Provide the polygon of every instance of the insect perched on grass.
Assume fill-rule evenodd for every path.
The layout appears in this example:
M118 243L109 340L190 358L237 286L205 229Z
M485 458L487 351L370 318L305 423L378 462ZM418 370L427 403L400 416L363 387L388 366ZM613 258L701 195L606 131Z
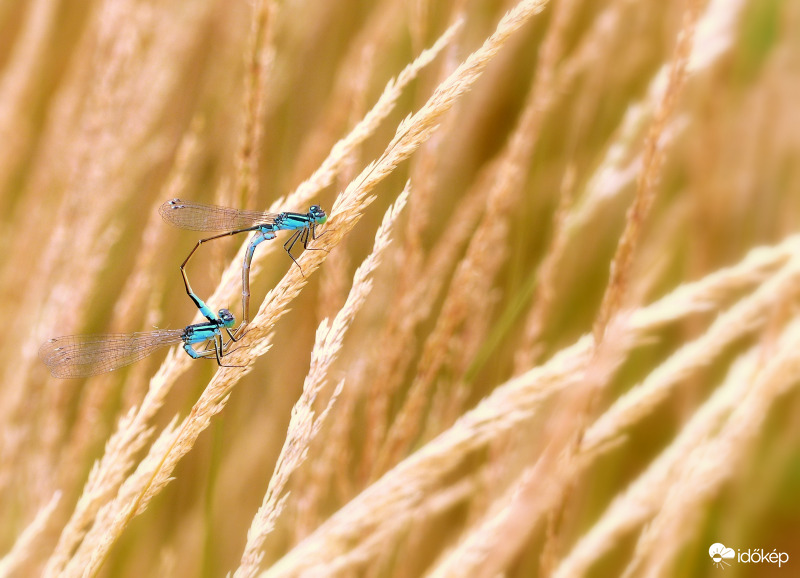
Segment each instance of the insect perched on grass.
M284 249L303 274L302 268L292 254L292 250L298 239L306 250L325 250L308 247L309 240L317 240L316 227L327 222L327 214L317 205L311 205L307 213L290 212L272 213L242 210L173 199L161 205L159 212L164 220L180 228L199 231L225 231L223 233L199 240L180 267L188 295L192 295L191 289L185 270L186 265L202 243L223 237L251 231L255 232L249 244L243 260L242 277L242 322L236 333L240 335L249 322L249 270L256 247L263 241L276 238L276 231L295 231L284 244Z
M235 316L227 309L220 309L217 316L196 295L191 294L192 299L209 321L188 326L182 329L172 329L126 334L93 334L56 337L45 342L39 349L39 356L48 367L53 376L59 378L82 378L112 371L139 361L161 347L183 342L183 348L189 356L195 359L208 359L215 358L219 366L232 367L222 363L226 350L236 339L230 330L235 324ZM203 350L196 350L193 345L210 342ZM226 331L231 340L225 342L222 336L222 330Z

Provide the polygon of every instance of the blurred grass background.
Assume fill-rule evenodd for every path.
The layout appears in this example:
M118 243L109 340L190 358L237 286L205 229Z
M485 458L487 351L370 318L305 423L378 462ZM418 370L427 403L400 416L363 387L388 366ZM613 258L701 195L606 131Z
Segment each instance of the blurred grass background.
M289 486L290 498L264 548L264 571L398 462L423 447L499 385L540 365L593 329L606 290L612 261L637 192L642 153L660 96L652 80L672 64L687 5L699 14L692 58L659 140L664 162L656 166L655 199L636 246L623 304L633 309L743 259L756 246L778 244L800 226L800 35L800 3L784 0L679 3L554 0L509 40L468 94L459 100L431 139L380 185L360 224L335 248L276 327L273 350L260 357L173 473L174 479L120 535L99 573L105 576L219 576L238 567L251 522L265 493L306 375L318 323L343 307L356 266L368 255L381 217L409 178L412 191L365 304L350 329L329 379L345 388ZM10 327L1 341L0 551L25 554L0 569L11 575L40 575L120 417L141 401L164 353L119 372L82 381L56 381L35 356L41 342L58 334L141 331L186 326L195 317L177 268L198 237L162 223L155 209L171 196L262 211L309 176L378 99L385 85L460 16L465 20L455 38L403 93L391 115L350 156L334 182L314 197L326 210L364 166L381 154L403 118L422 107L439 84L488 37L513 2L400 0L320 2L190 2L13 0L0 5L0 315ZM646 470L746 355L757 357L743 393L775 356L797 313L796 279L730 344L681 377L664 402L623 431L617 446L597 459L538 517L498 527L522 539L502 557L491 550L466 575L549 576L627 486ZM667 561L653 562L642 521L587 569L588 575L713 575L707 547L714 543L798 554L800 460L796 376L783 371L786 383L769 398L768 415L737 447L736 469L702 499L684 540ZM374 553L321 575L418 576L433 571L504 499L526 468L541 464L563 401L554 394L535 414L463 460L429 495L452 491L439 510L420 509ZM773 275L772 270L747 285L732 287L707 313L686 315L624 353L585 416L595 418L680 349L706 333L715 317ZM151 424L160 431L175 415L186 416L217 369L212 362L195 362L172 388ZM244 239L231 238L203 247L188 271L196 293L210 298ZM420 376L430 380L420 415L401 435L397 452L377 453ZM251 279L254 309L290 268L291 261L277 250ZM792 574L790 567L732 564L725 575L758 576ZM21 535L57 490L62 497L24 550ZM515 175L493 201L488 195L516 153ZM463 262L483 263L465 290L454 271ZM480 255L466 248L479 229L494 226ZM240 313L237 291L212 305ZM442 267L425 268L448 245L454 254ZM391 324L419 313L406 334ZM355 547L327 552L329 564ZM576 419L577 436L588 424Z

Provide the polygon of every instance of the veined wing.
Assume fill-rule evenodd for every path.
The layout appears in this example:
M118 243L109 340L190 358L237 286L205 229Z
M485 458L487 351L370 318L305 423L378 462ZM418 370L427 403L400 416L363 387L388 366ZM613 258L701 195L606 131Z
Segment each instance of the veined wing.
M179 228L200 231L232 231L240 229L245 229L259 225L273 224L278 214L253 211L246 211L225 207L172 199L162 204L158 211L164 220Z
M183 328L126 334L73 335L54 338L47 341L39 348L39 356L48 367L52 375L59 378L75 378L86 377L115 370L141 360L160 347L182 342Z

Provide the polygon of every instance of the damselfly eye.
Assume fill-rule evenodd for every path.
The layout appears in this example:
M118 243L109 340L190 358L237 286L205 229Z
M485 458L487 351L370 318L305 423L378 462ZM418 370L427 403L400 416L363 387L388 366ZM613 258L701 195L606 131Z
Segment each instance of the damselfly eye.
M317 224L323 224L327 219L326 215L319 205L312 205L309 210L309 214L313 217Z
M224 325L228 327L232 326L235 322L235 318L231 311L223 308L219 312L219 318L223 323Z

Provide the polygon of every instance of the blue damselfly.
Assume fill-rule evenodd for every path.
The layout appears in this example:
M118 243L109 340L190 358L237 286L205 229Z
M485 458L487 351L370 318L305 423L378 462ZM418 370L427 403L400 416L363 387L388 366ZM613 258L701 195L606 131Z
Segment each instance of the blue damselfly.
M199 240L180 267L187 293L191 296L192 292L185 270L186 265L200 245L208 241L245 232L254 232L244 256L242 270L242 323L236 333L240 334L249 322L249 270L256 247L263 241L274 239L278 230L295 231L284 244L284 248L302 274L302 269L291 252L296 242L300 241L305 249L318 250L308 246L309 240L317 240L316 227L325 223L327 219L326 213L317 205L312 205L307 213L290 212L272 213L239 210L237 209L173 199L161 205L159 212L164 220L180 228L199 231L224 231L223 233Z
M82 378L112 371L139 361L161 347L181 343L188 356L197 359L215 359L220 366L231 367L221 362L231 342L236 341L230 330L235 324L235 317L229 310L221 308L217 316L196 295L190 294L193 300L207 318L207 322L190 325L182 329L169 329L127 334L95 334L62 336L48 340L39 348L39 356L48 367L53 376L59 378ZM204 349L196 350L192 345L209 342ZM222 330L226 331L231 340L225 342L222 336Z

